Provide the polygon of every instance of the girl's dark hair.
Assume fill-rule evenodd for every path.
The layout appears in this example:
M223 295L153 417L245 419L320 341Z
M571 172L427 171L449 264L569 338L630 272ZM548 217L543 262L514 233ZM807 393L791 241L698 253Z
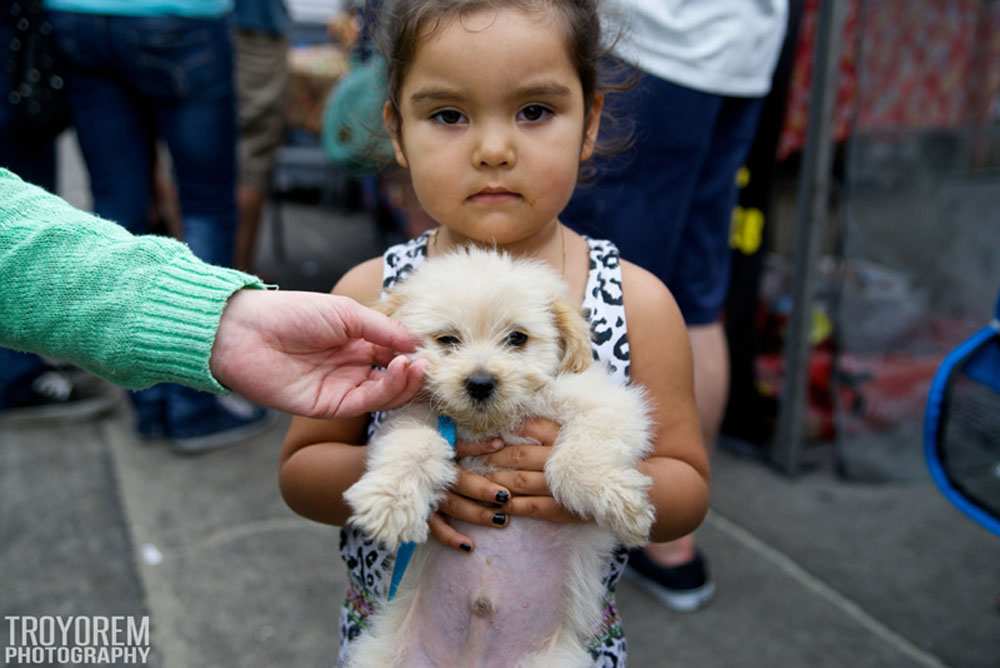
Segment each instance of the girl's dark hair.
M387 98L399 118L399 96L408 68L412 61L420 40L432 34L447 22L483 10L515 9L528 12L553 11L564 21L568 51L581 83L585 108L585 119L590 113L592 101L596 93L618 92L633 87L633 77L621 75L625 68L616 66L609 53L614 40L608 43L603 34L598 0L383 0L376 42L387 63ZM630 132L612 132L616 139L594 147L597 154L618 153L629 145ZM605 114L601 120L619 126L619 122Z

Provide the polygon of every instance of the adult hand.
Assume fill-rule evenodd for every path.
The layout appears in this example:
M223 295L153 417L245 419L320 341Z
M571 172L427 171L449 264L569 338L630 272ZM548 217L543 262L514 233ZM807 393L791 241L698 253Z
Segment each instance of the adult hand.
M537 418L524 422L517 435L536 441L538 445L505 445L497 439L487 443L469 444L458 442L457 457L483 455L485 462L504 469L484 476L461 470L458 479L429 521L431 534L443 544L467 551L474 549L474 543L470 538L460 533L448 523L446 516L471 523L500 528L507 526L511 516L523 516L548 521L566 523L584 521L561 506L552 496L544 476L544 467L552 451L552 446L559 433L559 425L551 421Z
M317 293L272 291L245 289L237 292L231 297L222 315L210 359L210 370L220 383L251 401L294 414L315 418L352 417L376 410L393 408L408 402L420 389L425 365L398 354L414 351L418 341L398 323L346 297ZM386 369L372 369L373 364L384 365Z

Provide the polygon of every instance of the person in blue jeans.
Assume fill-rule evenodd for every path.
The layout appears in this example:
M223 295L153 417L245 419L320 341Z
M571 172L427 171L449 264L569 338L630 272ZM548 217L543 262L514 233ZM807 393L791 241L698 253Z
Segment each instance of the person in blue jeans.
M229 0L46 0L58 45L68 67L67 84L79 144L88 169L95 213L139 234L145 231L151 197L153 153L156 141L164 141L170 153L181 207L184 240L197 257L214 265L232 265L237 215L235 196L237 131ZM216 397L175 385L161 385L133 394L140 434L148 438L166 437L180 450L191 452L225 446L245 438L265 426L267 414L259 408L220 403Z
M717 436L728 394L729 362L722 313L728 287L730 263L730 227L737 196L736 175L748 154L782 43L787 16L788 0L621 0L617 4L624 23L613 53L634 68L622 67L639 81L625 94L609 97L606 110L628 122L618 128L601 129L606 134L631 130L632 149L596 164L596 182L579 187L562 217L566 224L580 232L609 239L619 247L622 257L652 272L668 286L684 317L692 347L695 393L704 440L710 448ZM690 535L668 543L652 544L630 553L629 574L668 607L679 612L698 610L712 599L715 589L705 558Z

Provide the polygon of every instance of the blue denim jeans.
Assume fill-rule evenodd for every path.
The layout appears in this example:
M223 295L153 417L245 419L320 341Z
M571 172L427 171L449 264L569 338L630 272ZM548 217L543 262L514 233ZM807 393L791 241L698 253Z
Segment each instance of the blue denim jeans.
M137 233L145 232L151 198L153 151L156 139L164 141L169 149L181 207L185 240L197 256L216 265L231 264L237 215L235 201L237 132L230 25L226 19L195 19L179 17L131 17L52 12L57 41L70 68L68 86L79 143L88 168L95 212Z
M164 140L170 152L181 207L184 239L198 258L217 265L231 265L237 217L235 197L237 129L230 26L227 19L198 19L173 16L137 17L52 12L57 43L69 67L67 82L78 139L89 173L95 212L135 233L145 233L152 196L152 170L155 141ZM213 396L166 384L134 395L141 430L152 435L185 430L185 425L216 406Z
M41 145L22 141L11 126L11 115L6 101L11 85L5 61L0 57L0 166L8 169L27 181L54 192L56 187L56 164L55 141L48 141ZM44 362L37 356L0 348L0 409L15 401L13 394L24 387L22 381L36 375L45 367ZM0 11L0 54L5 54L13 34L12 19Z

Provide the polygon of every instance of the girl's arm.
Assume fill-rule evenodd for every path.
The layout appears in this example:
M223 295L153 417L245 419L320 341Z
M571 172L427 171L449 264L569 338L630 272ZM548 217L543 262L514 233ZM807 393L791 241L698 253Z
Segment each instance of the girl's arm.
M632 380L646 388L654 425L652 455L639 465L639 470L654 479L648 495L656 510L656 519L649 537L650 542L665 542L687 535L702 522L708 509L709 467L694 399L692 357L685 324L676 304L666 287L652 274L626 262L622 264L624 301L628 326ZM510 490L514 497L501 510L512 515L558 522L578 521L553 498L543 472L560 430L560 425L540 418L526 424L522 433L543 445L510 445L485 458L488 463L507 469L490 474L488 478Z
M343 499L343 492L362 477L365 469L365 443L367 415L354 418L322 420L297 417L293 418L283 444L280 460L279 481L284 500L295 513L316 521L336 525L343 525L352 512ZM334 289L334 293L350 297L366 305L375 304L379 295L382 271L382 258L375 258L356 267L343 277Z
M640 465L640 471L654 479L649 494L656 511L656 518L649 542L666 542L689 534L703 521L708 509L710 472L707 452L704 446L694 397L692 355L685 324L671 293L654 275L628 262L623 262L622 268L624 300L628 330L632 380L646 388L655 426L652 455Z

